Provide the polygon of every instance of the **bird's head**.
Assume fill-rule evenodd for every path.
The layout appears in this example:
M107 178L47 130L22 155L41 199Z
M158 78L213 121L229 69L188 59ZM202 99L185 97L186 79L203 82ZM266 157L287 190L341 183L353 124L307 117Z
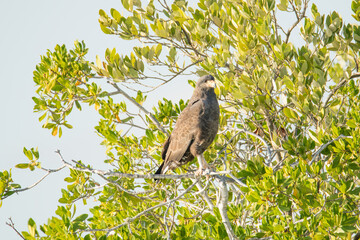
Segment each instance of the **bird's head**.
M203 76L197 81L196 88L199 88L203 90L208 90L212 89L213 90L216 86L215 80L213 76L211 75L206 75L204 76Z

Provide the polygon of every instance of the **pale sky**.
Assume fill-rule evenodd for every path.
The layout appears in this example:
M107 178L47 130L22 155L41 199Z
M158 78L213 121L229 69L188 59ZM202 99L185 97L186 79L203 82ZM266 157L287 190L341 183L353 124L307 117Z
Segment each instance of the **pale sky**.
M40 55L45 54L47 49L53 49L56 44L66 44L68 49L72 48L75 40L84 40L89 49L88 60L93 61L98 54L103 60L105 49L116 47L120 53L126 54L131 51L129 44L113 36L106 35L101 32L98 22L98 9L103 9L108 13L111 7L117 9L121 12L121 0L64 0L60 1L48 0L0 0L0 52L1 88L0 101L2 106L0 122L0 171L12 169L13 179L24 187L28 186L37 181L44 173L39 170L32 172L28 170L15 169L14 165L27 161L22 152L23 147L39 147L41 166L48 168L57 168L62 164L54 151L59 148L66 159L77 159L101 169L107 168L103 161L105 157L104 148L99 145L101 139L97 136L93 127L98 123L99 115L83 106L83 111L72 110L70 121L74 128L70 130L63 129L63 138L52 137L50 131L41 128L41 124L38 120L39 114L33 113L33 102L31 97L35 95L35 87L32 77L36 64L40 62ZM3 205L0 209L0 233L1 239L12 240L19 239L18 235L9 227L5 223L10 216L20 232L27 229L27 222L30 217L34 219L38 226L46 222L48 218L54 215L61 195L61 188L65 188L67 184L63 180L68 174L68 170L64 170L58 173L51 174L47 179L31 190L10 197L4 200ZM155 94L149 96L146 105L150 111L152 105L164 97L176 101L182 96L186 99L191 95L192 90L187 84L187 78L179 78L170 85L165 87ZM332 10L338 11L345 21L354 23L351 13L351 0L316 0L320 13L328 13Z

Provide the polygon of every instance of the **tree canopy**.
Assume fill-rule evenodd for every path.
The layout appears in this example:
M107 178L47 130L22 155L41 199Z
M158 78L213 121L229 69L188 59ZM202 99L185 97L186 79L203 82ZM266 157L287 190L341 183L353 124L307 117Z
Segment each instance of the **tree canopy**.
M39 121L55 136L61 137L63 128L73 128L67 117L75 110L91 105L98 112L100 120L95 128L106 150L108 170L87 165L86 159L70 162L57 151L62 166L57 169L48 169L41 165L37 148L23 149L28 161L15 167L45 172L45 176L68 167L71 174L63 180L69 185L63 189L56 215L39 226L30 218L27 231L18 232L26 239L274 239L349 239L359 231L360 187L359 135L360 129L359 65L360 25L345 23L336 11L324 16L310 0L200 0L193 6L184 0L143 2L139 0L122 0L122 9L99 10L99 23L103 33L138 43L127 56L116 49L109 49L93 63L86 59L88 50L84 42L76 42L72 49L58 45L44 54L36 68L33 79L37 87L34 99L34 111L40 113ZM173 174L155 176L163 180L155 183L153 173L161 162L161 148L186 103L186 98L176 103L159 97L158 102L152 109L146 109L143 104L147 96L182 75L188 76L189 84L194 86L196 78L206 74L213 74L218 84L216 91L220 104L220 130L214 142L205 153L205 158L215 170L210 175L197 178L193 175L196 163L176 170ZM10 171L2 171L0 175L0 195L2 200L28 188L21 188L11 177ZM354 0L351 5L354 20L360 21L360 1ZM87 204L87 199L95 199L95 205L88 206L88 212L76 212L76 205ZM281 22L279 16L287 16L292 22ZM115 96L121 96L122 101L113 100ZM295 45L292 38L301 39Z

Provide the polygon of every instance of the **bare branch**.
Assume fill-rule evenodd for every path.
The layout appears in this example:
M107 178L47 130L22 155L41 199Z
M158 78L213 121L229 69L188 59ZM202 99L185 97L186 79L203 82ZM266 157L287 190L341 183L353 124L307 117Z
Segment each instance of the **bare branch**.
M331 98L337 91L338 90L343 86L344 86L345 82L346 84L348 80L353 79L359 77L360 77L360 73L356 73L352 75L351 75L349 79L344 79L337 84L339 85L337 85L332 89L330 93L327 97L323 105L323 109L324 108L328 107L328 103Z
M330 93L327 97L323 105L323 109L324 108L328 107L328 103L331 98L337 91L339 89L348 81L348 79L344 79L338 83L338 85L333 88Z
M272 151L270 146L266 141L265 139L258 135L254 133L243 129L241 130L235 129L231 129L233 130L237 130L238 132L226 143L225 147L231 142L234 137L241 133L245 133L259 139L266 147L267 151L268 158L266 162L264 163L267 164L269 166L271 162L272 158ZM220 153L223 151L222 149Z
M213 211L214 207L214 205L208 195L206 190L208 186L209 181L208 179L207 184L203 189L201 184L199 181L196 186L200 189L198 193L195 194L201 194L202 196L205 200L211 211Z
M115 182L110 180L105 176L115 176L121 178L154 179L182 179L187 178L192 179L196 179L196 181L200 178L194 174L182 174L178 175L158 174L131 174L118 172L98 170L99 169L93 169L84 165L81 163L73 160L73 162L81 166L81 167L74 166L66 161L63 157L59 150L54 151L59 155L62 161L68 168L84 172L88 172L99 175L101 177L106 181L110 183L114 184L119 187L119 185ZM236 182L242 186L247 186L243 182L242 184L241 179L237 179L231 174L232 178L220 175L227 174L231 173L228 171L220 171L218 172L210 172L202 176L204 177L208 177L210 176L223 179L227 182L235 183ZM137 193L129 191L120 186L121 190L126 192L132 195L139 194L143 193ZM208 203L211 208L212 204L210 200Z
M11 222L6 222L6 225L10 226L22 239L25 239L19 231L15 228L15 224L13 222L11 218L9 218L9 221Z
M24 191L31 189L36 186L40 183L48 176L52 173L59 171L66 167L65 165L64 165L57 169L50 169L40 168L48 173L44 175L37 181L30 186L23 188L11 190L11 192L16 193ZM7 195L0 199L2 200L5 199L11 195Z
M239 184L239 185L243 187L247 187L247 185L246 184L242 182L233 175L231 173L227 174L233 179L234 179L235 182Z
M244 130L245 133L249 135L253 136L259 139L266 147L268 155L268 158L266 162L265 163L269 166L271 162L272 158L271 159L272 153L272 151L270 145L260 136L252 132Z
M201 60L203 59L199 60L198 60L190 64L182 69L167 80L166 80L162 83L154 87L150 90L152 91L167 83L171 81L177 77L191 67L203 61ZM144 93L150 92L148 91L144 91Z
M305 15L307 8L309 0L305 0L305 2L303 10L301 14L299 16L295 8L294 7L294 11L297 17L297 19L293 25L289 28L286 34L286 38L285 42L288 43L292 30L296 27L305 16Z
M313 163L320 154L327 146L336 141L343 138L354 138L351 136L345 136L341 134L341 135L336 138L332 140L331 140L325 144L324 144L316 151L315 152L312 156L312 159L309 164L310 166Z
M227 214L228 196L228 191L226 181L222 178L218 178L220 197L219 198L218 206L222 220L229 238L230 240L234 240L237 239L237 238L231 226L230 221Z
M88 229L82 230L80 231L87 232L93 232L106 231L107 233L107 235L111 232L134 221L140 217L141 216L153 210L166 205L171 204L181 198L187 193L196 185L199 180L198 178L191 186L182 192L179 196L168 201L154 206L147 209L139 213L133 217L127 218L123 223L111 228L101 229Z
M166 217L171 206L172 206L172 202L171 204L170 202L164 214L164 217L163 218L164 224L166 228L167 234L167 239L171 240L170 239L170 236L171 232L170 228L168 226L167 221L167 217Z
M108 84L109 82L113 87L117 89L117 91L125 97L147 115L149 116L149 117L157 127L160 130L168 136L169 136L168 132L166 131L154 116L141 105L137 102L130 96L127 93L120 89L118 85L114 82L110 80L108 80Z

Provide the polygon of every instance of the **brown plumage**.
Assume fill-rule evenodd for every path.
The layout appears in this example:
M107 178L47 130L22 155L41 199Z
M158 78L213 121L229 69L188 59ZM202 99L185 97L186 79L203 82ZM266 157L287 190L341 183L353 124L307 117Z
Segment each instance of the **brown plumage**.
M212 142L217 134L219 122L219 107L214 89L215 85L214 76L209 75L199 78L192 96L190 99L188 104L179 116L174 128L170 136L164 144L162 152L162 159L164 160L155 174L164 174L167 170L172 170L193 160L195 156L198 158L199 168L196 174L201 174L204 166L206 170L209 168L202 154Z

